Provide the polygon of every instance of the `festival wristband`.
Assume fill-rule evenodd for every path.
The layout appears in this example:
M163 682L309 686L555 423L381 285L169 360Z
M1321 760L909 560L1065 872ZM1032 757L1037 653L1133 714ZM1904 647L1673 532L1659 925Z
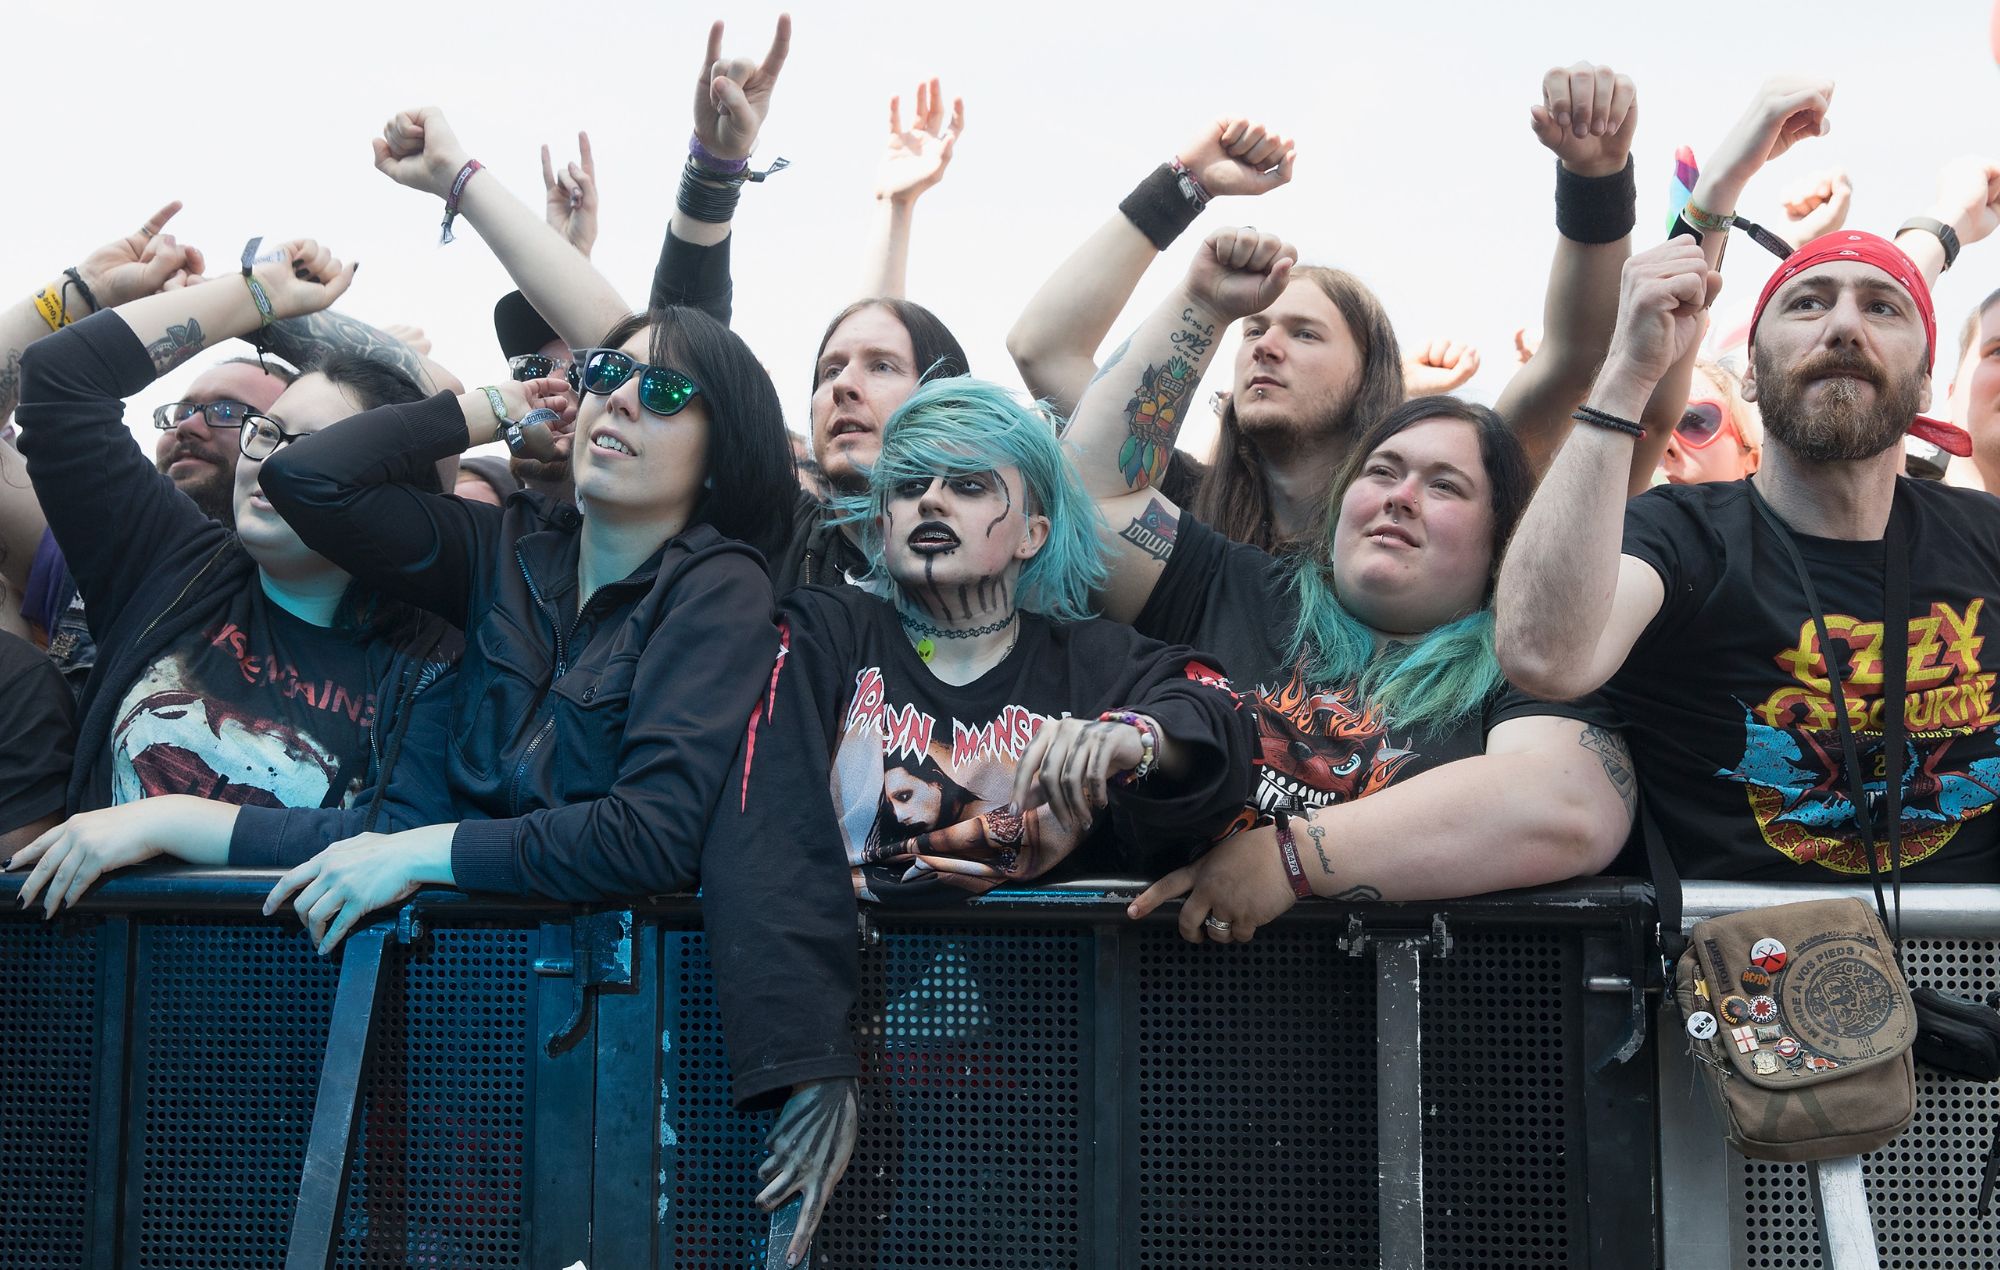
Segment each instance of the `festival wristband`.
M258 259L258 249L263 241L260 235L247 241L241 256L241 272L260 317L260 326L268 327L277 320L274 307L261 283L254 277L253 267Z
M1716 214L1703 211L1690 197L1681 210L1680 215L1689 225L1705 234L1728 231L1734 223L1734 214Z
M1280 810L1276 817L1276 833L1279 850L1295 898L1304 899L1311 895L1311 889L1302 868L1296 842L1290 827L1289 816Z
M440 246L455 241L452 225L459 213L459 205L465 188L472 176L484 166L480 161L473 159L466 162L456 175L445 202L445 212L441 229Z
M48 324L52 332L59 331L68 321L61 297L61 288L59 283L53 282L36 293L34 303L43 320Z
M509 424L515 422L508 417L505 399L499 388L490 385L482 387L496 420L494 439L499 440Z
M749 158L735 159L724 159L710 151L700 142L698 134L691 133L689 141L689 156L699 167L717 175L726 176L746 173L749 167Z

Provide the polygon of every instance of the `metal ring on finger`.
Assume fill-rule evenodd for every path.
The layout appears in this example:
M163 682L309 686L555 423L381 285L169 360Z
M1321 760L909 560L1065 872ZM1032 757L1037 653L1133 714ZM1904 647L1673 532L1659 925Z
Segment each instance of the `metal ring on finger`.
M1231 922L1210 916L1205 918L1202 923L1204 927L1213 931L1218 934L1227 935L1231 930Z

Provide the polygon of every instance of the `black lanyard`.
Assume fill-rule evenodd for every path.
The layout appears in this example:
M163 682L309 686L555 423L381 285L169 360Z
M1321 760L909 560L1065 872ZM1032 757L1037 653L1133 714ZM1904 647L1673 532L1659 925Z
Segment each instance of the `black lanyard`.
M1834 655L1823 608L1792 533L1751 482L1746 482L1755 506L1787 554L1810 607L1827 676L1856 823L1866 844L1866 862L1878 909L1900 963L1900 846L1901 790L1906 762L1906 726L1904 702L1908 659L1909 593L1905 501L1899 477L1884 538L1884 593L1881 643L1884 672L1883 725L1884 805L1889 863L1895 904L1895 922L1890 923L1877 865L1874 809L1866 795L1865 783L1850 722L1839 660Z

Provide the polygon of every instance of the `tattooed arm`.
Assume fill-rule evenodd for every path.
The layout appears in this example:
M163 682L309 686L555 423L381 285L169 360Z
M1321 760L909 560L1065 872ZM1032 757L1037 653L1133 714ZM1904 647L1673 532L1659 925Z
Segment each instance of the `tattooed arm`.
M1121 210L1115 214L1057 268L1032 298L1007 335L1007 348L1030 391L1065 412L1073 411L1098 368L1094 356L1144 274L1167 244L1154 242ZM1211 124L1176 156L1211 195L1258 195L1288 183L1292 176L1294 157L1292 143L1262 126L1241 118L1225 118ZM1157 178L1149 175L1141 191Z
M1167 469L1183 417L1215 349L1218 333L1231 321L1269 305L1283 289L1297 254L1289 245L1254 230L1223 229L1211 234L1198 250L1185 279L1106 362L1084 393L1065 435L1087 488L1102 513L1113 561L1105 593L1105 615L1129 623L1143 608L1171 551L1180 508L1154 488Z
M1507 720L1488 733L1486 753L1437 767L1365 797L1290 818L1302 869L1314 894L1347 901L1443 899L1546 884L1599 872L1612 862L1629 833L1637 803L1637 786L1630 756L1620 734L1574 719L1539 714ZM1273 826L1235 835L1194 864L1173 873L1137 898L1127 912L1139 918L1174 896L1187 895L1179 919L1182 936L1200 943L1208 915L1229 923L1230 942L1243 942L1294 902Z
M309 368L330 352L343 349L392 367L414 380L419 386L433 393L446 389L456 393L464 391L464 385L445 368L389 333L347 315L328 310L275 322L264 332L268 349L301 369Z

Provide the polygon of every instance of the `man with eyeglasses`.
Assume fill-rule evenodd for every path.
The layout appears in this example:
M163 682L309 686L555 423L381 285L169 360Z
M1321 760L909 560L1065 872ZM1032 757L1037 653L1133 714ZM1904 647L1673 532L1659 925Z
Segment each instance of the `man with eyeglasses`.
M181 400L157 407L151 418L161 434L155 449L156 466L206 515L224 525L233 525L232 494L242 416L249 411L268 412L281 394L298 376L278 360L234 357L212 366L192 382Z
M507 294L496 304L493 321L503 354L507 357L510 377L518 382L549 378L567 379L574 394L578 389L577 370L571 360L571 350L518 290ZM559 457L540 459L517 454L509 459L510 472L528 488L565 501L572 497L567 437L558 437Z

